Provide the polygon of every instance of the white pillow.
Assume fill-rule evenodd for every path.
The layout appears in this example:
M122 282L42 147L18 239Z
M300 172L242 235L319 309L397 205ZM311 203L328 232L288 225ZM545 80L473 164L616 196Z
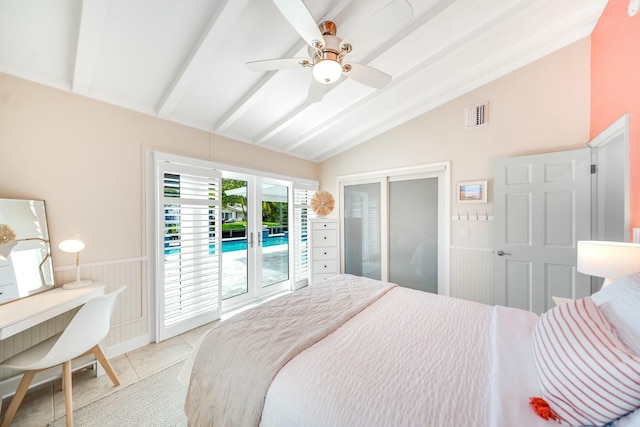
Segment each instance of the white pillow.
M620 278L606 287L595 293L591 296L592 300L598 305L605 318L614 328L618 336L636 356L640 356L640 271L631 275Z
M619 418L640 407L640 358L633 355L619 339L611 326L602 315L598 307L590 298L586 297L553 308L540 317L533 330L533 342L534 358L543 398L563 424L576 425L595 425L600 426Z

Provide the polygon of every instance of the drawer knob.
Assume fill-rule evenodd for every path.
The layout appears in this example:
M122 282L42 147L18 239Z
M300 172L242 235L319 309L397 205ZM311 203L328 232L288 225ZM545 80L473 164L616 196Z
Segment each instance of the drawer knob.
M325 250L324 255L327 255L327 252Z
M324 238L325 241L327 238L326 236L322 238Z

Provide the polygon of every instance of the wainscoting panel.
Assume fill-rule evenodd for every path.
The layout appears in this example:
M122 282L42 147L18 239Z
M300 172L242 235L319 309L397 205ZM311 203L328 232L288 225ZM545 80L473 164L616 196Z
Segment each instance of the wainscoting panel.
M81 279L88 279L105 284L105 293L115 290L124 285L128 286L120 296L113 314L110 332L104 343L105 348L129 341L148 335L147 291L146 286L146 257L102 262L81 265ZM64 330L77 310L63 314L4 340L0 341L0 360L3 360L52 336ZM55 267L55 278L57 286L76 280L76 273L75 266ZM8 369L0 369L0 381L15 375L20 372Z
M475 301L487 304L492 304L493 296L493 255L491 249L481 248L475 248L457 247L451 246L451 281L450 288L452 297Z

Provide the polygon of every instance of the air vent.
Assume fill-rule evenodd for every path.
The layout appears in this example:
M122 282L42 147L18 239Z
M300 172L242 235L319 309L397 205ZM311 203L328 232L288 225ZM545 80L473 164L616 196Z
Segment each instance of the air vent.
M478 127L481 126L486 126L488 122L487 118L488 114L488 102L486 102L479 104L465 107L465 118L464 127L465 129Z

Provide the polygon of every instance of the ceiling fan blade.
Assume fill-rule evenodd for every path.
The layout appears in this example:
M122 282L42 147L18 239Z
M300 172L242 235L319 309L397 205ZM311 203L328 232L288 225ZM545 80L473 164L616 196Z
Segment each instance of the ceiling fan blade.
M391 76L379 70L362 64L354 63L344 64L347 71L343 71L343 75L344 75L360 83L377 89L381 89L385 86L392 80Z
M322 84L312 77L307 96L307 103L313 103L320 102L328 90L329 89L329 85Z
M322 34L318 27L318 26L311 14L302 0L273 0L273 2L290 24L309 45L313 47L315 42L324 43Z
M287 68L293 68L302 67L305 62L309 64L309 60L306 58L286 58L282 59L274 59L254 61L246 63L248 69L252 71L269 71Z
M395 0L385 6L364 20L341 42L341 46L347 43L351 45L354 49L360 49L369 44L374 44L379 40L398 29L413 19L413 11L411 6L407 0Z

